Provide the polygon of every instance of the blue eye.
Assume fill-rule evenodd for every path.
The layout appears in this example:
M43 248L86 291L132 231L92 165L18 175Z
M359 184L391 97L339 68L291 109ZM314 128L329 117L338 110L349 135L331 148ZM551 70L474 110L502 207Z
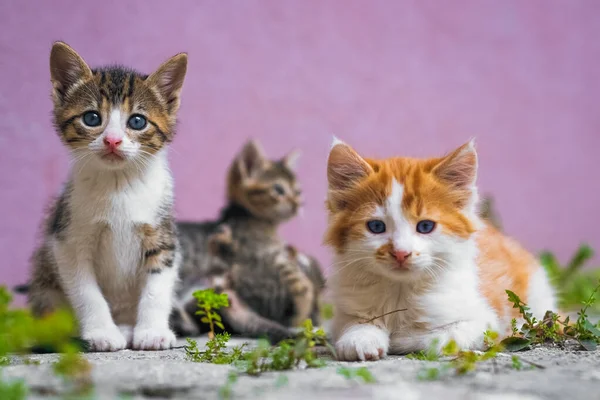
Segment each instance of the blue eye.
M281 196L285 194L285 190L283 186L279 184L275 184L274 183L273 188L277 194Z
M83 116L83 120L84 124L90 127L95 127L101 125L102 120L100 116L97 112L93 111L89 111L91 112L86 112Z
M137 130L141 130L145 128L147 124L147 119L143 116L138 114L134 114L129 118L128 122L128 126L132 129Z
M431 233L434 229L436 225L437 224L433 221L429 220L423 220L419 222L418 223L416 227L417 232L421 233L422 234L427 234Z
M372 220L367 222L367 226L370 231L375 234L380 234L385 232L386 228L386 226L384 222L380 220Z

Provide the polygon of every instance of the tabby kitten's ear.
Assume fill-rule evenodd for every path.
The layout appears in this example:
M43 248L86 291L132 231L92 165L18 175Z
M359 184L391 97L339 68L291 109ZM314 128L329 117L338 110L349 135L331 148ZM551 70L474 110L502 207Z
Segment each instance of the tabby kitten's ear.
M238 172L241 178L244 179L251 177L264 168L267 162L267 160L259 144L254 140L250 140L243 148L235 161Z
M291 171L295 171L296 167L297 167L298 161L302 153L298 150L294 150L289 153L282 159L282 163Z
M86 80L92 77L92 71L83 59L75 50L63 42L55 42L52 48L50 56L50 70L51 80L53 87L53 98L55 102L60 104L71 89L78 83Z
M187 69L187 53L179 53L165 62L152 74L147 79L148 84L156 88L162 98L168 106L170 114L178 110L180 103L180 95Z
M349 146L343 142L335 138L328 158L327 173L329 188L330 191L338 191L346 189L350 187L356 182L366 177L373 172L373 168L359 155Z

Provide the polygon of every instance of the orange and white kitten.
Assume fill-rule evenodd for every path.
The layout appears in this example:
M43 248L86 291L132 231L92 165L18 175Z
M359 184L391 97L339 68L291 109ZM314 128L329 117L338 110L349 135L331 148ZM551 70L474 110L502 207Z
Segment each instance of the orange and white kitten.
M514 241L483 222L477 215L477 154L472 141L441 158L417 159L400 157L378 160L361 158L351 147L335 139L328 161L328 197L329 225L324 241L335 250L335 271L330 279L336 311L333 324L333 332L338 358L342 360L376 360L388 354L399 354L427 349L434 345L441 346L453 339L462 349L482 349L484 330L491 329L502 333L509 332L511 319L519 316L507 301L506 289L514 291L527 303L536 317L541 318L547 310L555 309L555 296L545 273L534 257Z

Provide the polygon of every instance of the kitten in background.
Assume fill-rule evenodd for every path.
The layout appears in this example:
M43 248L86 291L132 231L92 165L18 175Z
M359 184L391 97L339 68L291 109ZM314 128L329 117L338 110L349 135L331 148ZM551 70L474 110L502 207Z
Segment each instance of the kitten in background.
M28 292L28 300L34 315L42 316L61 307L71 307L77 317L81 337L93 351L115 351L129 347L142 350L156 350L171 348L176 339L169 327L169 317L181 256L172 214L173 182L167 160L167 149L175 134L176 114L180 104L180 94L187 68L187 54L181 53L171 58L149 76L124 67L110 67L91 69L75 51L65 43L55 42L50 55L50 71L53 88L54 120L58 135L71 154L72 165L67 182L51 209L45 224L43 242L33 256L33 275Z
M499 231L502 231L503 229L502 221L498 212L495 206L494 199L490 196L483 196L480 203L479 208L479 215L481 218Z
M514 291L529 305L534 316L541 319L547 310L555 309L555 297L545 272L534 257L514 241L483 221L477 214L477 153L471 141L444 157L427 159L395 158L377 160L363 158L348 145L335 141L328 159L328 198L329 224L324 241L335 250L335 270L329 280L335 307L333 333L338 357L342 360L376 360L388 354L399 354L428 349L437 343L438 350L452 339L462 349L482 349L484 331L488 329L509 335L512 318L519 318L518 311L507 302L506 289Z
M294 334L295 330L289 328L299 326L305 319L312 318L318 324L318 298L323 287L324 280L317 262L283 243L277 231L280 224L295 216L300 206L300 193L293 170L297 155L293 153L277 161L268 160L256 142L247 143L231 165L228 175L228 203L217 221L200 223L186 222L178 223L184 258L181 276L182 283L178 293L179 302L172 319L176 331L181 335L193 335L202 331L202 325L195 315L196 307L192 292L211 286L228 293L232 306L222 312L227 331L254 337L266 335L275 342Z

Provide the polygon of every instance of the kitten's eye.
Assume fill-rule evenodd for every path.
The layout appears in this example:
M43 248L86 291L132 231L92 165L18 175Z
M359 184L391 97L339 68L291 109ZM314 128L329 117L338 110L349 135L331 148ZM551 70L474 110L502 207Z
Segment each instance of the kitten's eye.
M83 116L83 120L84 124L90 127L96 127L100 125L102 121L100 116L97 112L91 111L90 112L86 112Z
M282 185L278 184L274 184L273 187L274 191L279 195L281 196L285 194L285 190Z
M423 220L419 222L418 223L416 227L417 232L421 233L422 234L427 234L431 233L434 229L436 225L437 224L433 221L429 220Z
M372 220L367 222L367 226L370 231L375 234L380 234L385 232L386 228L386 226L384 222L380 220Z
M128 122L128 126L132 129L137 130L141 130L145 128L147 124L147 119L143 116L138 114L134 114L129 118Z

